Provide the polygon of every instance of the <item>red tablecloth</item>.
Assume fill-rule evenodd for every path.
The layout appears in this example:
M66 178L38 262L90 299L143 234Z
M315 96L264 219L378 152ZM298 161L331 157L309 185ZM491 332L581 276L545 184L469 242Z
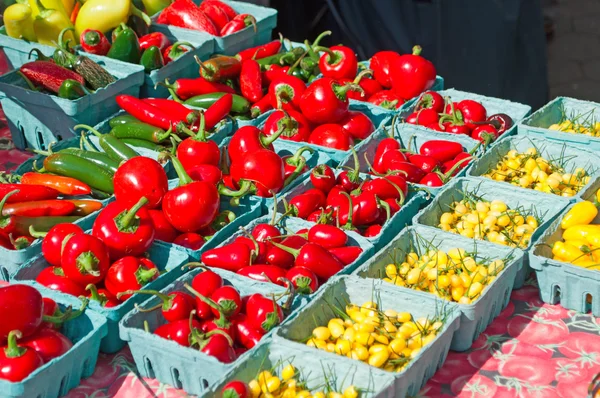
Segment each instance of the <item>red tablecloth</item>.
M568 311L561 307L548 305L541 302L535 280L531 280L528 285L512 293L510 304L476 341L472 349L463 353L451 352L444 365L421 391L419 397L506 398L583 398L587 396L588 385L596 374L600 372L600 318ZM186 393L154 380L139 377L128 348L115 355L100 355L95 374L69 393L68 398L106 398L187 397ZM0 111L0 170L11 170L32 155L14 148Z

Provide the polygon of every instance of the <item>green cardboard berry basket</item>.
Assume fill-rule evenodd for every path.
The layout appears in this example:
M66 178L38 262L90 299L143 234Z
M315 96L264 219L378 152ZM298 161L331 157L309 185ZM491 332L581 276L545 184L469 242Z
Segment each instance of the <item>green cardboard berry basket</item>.
M52 56L56 48L51 46L45 45L35 42L30 42L20 39L11 37L7 35L5 26L0 26L0 49L3 50L13 69L16 69L26 63L36 59L35 54L30 57L29 54L34 49L38 49L46 56Z

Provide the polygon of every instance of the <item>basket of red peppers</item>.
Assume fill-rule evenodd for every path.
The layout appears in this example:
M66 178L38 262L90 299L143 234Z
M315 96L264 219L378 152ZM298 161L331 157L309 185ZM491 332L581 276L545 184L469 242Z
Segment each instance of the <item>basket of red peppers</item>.
M210 385L254 353L256 344L283 321L292 309L296 307L293 293L280 287L255 281L249 281L224 270L198 269L184 275L126 316L120 323L121 335L127 340L137 366L143 376L156 378L160 381L181 387L188 393L201 395Z
M406 123L421 126L425 129L452 134L463 134L483 143L488 146L500 138L513 134L516 130L516 124L531 112L530 106L501 99L493 98L451 89L436 92L430 91L423 94L400 113Z
M179 40L173 35L155 31L139 37L133 29L123 23L112 32L110 41L101 31L88 29L82 32L80 37L81 49L90 59L99 60L105 57L124 62L141 65L145 72L145 81L140 92L141 97L164 97L168 96L166 87L156 84L167 79L189 78L197 75L197 66L195 58L206 59L214 50L214 40L209 36L199 37L192 43L185 40Z
M86 304L78 299L59 294L50 290L25 284L0 282L0 316L3 320L0 329L0 390L4 397L50 397L55 398L65 395L80 383L81 379L92 375L95 368L101 339L107 331L105 318L85 308Z
M171 32L184 40L195 41L199 34L207 34L215 38L215 49L217 53L234 54L243 49L267 42L271 38L272 30L276 27L277 13L275 9L258 6L244 2L212 0L175 0L157 15L152 18L157 30L164 33Z

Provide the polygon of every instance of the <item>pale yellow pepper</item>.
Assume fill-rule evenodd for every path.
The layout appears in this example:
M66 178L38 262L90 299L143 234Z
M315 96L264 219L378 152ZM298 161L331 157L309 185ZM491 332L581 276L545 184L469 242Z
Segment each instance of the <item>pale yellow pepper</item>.
M598 214L598 210L596 206L592 203L588 201L584 201L575 204L567 213L563 218L561 222L561 228L565 229L569 228L573 226L590 224Z
M136 15L141 17L149 26L151 22L148 16L142 12L133 5L131 0L87 0L80 9L75 23L76 33L78 38L84 30L88 29L97 30L106 34L107 33L121 24L127 22L130 15Z
M5 10L3 15L4 23L7 35L11 37L34 42L37 40L34 30L32 12L31 8L26 1L20 1L15 4L11 5Z
M57 10L50 9L46 9L44 5L38 0L37 0L40 11L39 15L35 17L34 24L34 30L39 43L52 46L57 46L60 33L66 28L73 27L73 26L70 20L64 13ZM65 41L70 39L72 43L78 43L78 37L74 37L73 33L69 31L65 33L64 37Z

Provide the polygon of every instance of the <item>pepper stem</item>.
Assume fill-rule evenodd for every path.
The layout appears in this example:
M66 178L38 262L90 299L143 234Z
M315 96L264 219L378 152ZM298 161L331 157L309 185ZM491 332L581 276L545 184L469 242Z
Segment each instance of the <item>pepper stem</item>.
M342 61L342 58L334 51L333 51L329 48L321 46L314 46L313 44L313 50L317 52L324 52L328 55L328 59L326 59L327 64L331 66L337 65L338 63Z
M16 358L20 357L26 353L27 349L23 347L18 346L17 340L22 338L22 333L18 330L14 330L9 332L7 346L4 350L5 356L8 358Z
M251 181L247 180L242 180L239 191L234 191L228 188L220 182L218 188L219 193L222 195L237 198L244 196L249 193L254 189L254 185Z
M194 182L185 170L183 166L177 157L168 152L162 152L159 158L167 158L172 162L176 172L179 178L179 187Z
M162 302L162 307L166 310L170 308L174 299L170 296L155 290L127 290L117 294L117 299L121 299L121 297L125 295L142 294L152 295L158 297Z
M130 7L130 13L132 16L136 16L140 18L145 22L147 26L150 26L152 22L149 16L145 13L140 10L132 3Z
M313 43L313 47L315 46L319 46L322 39L332 34L332 31L328 30L327 30L318 35L314 42Z
M34 48L29 52L28 57L28 59L31 59L31 56L35 51L38 62L39 61L49 61L51 58L42 53L39 49L35 48Z
M412 50L412 55L420 55L422 51L422 47L418 45L415 45Z
M360 85L353 83L340 84L335 82L331 83L331 87L334 93L340 100L344 101L347 97L347 93L350 91L361 92L364 96L364 90Z
M284 183L284 187L285 187L292 183L302 172L306 164L306 160L302 157L301 159L296 166L296 168L293 173L288 176L285 180Z
M75 130L80 129L86 129L87 131L92 133L98 137L102 137L102 134L98 131L96 130L92 127L84 124L80 124L75 126L74 127Z
M76 259L77 268L82 275L100 276L100 272L98 269L99 260L93 252L89 251L88 252L84 252L78 255Z
M191 286L187 283L184 283L184 287L189 291L202 302L206 304L219 313L219 317L213 322L219 327L227 327L229 322L226 317L223 311L222 307L213 300L203 295L197 291Z
M29 234L33 237L37 239L39 239L44 238L47 234L47 232L37 231L35 229L33 225L30 225L29 230Z
M262 133L259 133L259 139L262 144L265 148L269 147L276 139L280 137L280 135L284 132L285 128L281 128L272 134L268 136ZM280 100L279 96L278 95L278 104Z
M66 44L64 41L64 36L66 32L75 30L74 27L68 27L63 29L60 33L58 37L58 47L68 52L70 52L70 50L68 46L69 40L67 40Z
M135 219L137 213L142 207L148 203L148 199L145 197L141 197L137 203L129 210L127 212L123 217L115 221L120 232L128 228Z
M274 246L292 255L296 258L298 257L300 253L300 249L294 249L284 245L278 243L274 241L269 238L268 241Z
M0 220L4 220L10 217L11 216L2 216L3 208L9 198L10 197L19 192L18 188L17 190L15 190L11 191L4 196L0 202Z
M290 164L288 165L296 166L302 161L306 162L305 158L302 156L304 152L308 152L312 155L314 153L314 149L308 146L304 146L300 148L299 148L293 156L287 159L286 158L286 163Z
M139 283L140 285L144 285L146 284L153 279L158 272L158 269L154 268L148 269L141 266L140 266L136 272L135 273L136 279Z
M176 60L174 59L178 58L177 55L180 51L179 48L183 46L187 46L191 48L191 49L195 49L195 46L188 42L184 41L177 41L172 45L168 55L171 59Z
M88 284L85 289L86 290L90 292L90 299L99 302L102 307L107 300L107 298L106 297L102 297L99 293L96 286L93 284Z
M350 230L354 229L353 222L353 202L351 196L346 192L340 192L340 193L348 198L349 204L348 217L346 223L340 228ZM339 223L339 207L337 217Z
M353 82L355 84L359 84L363 77L368 76L373 74L373 71L370 69L367 69L363 70L359 73L357 75Z
M354 183L358 181L360 170L360 163L358 155L354 148L354 147L351 148L352 152L354 164L354 167L348 175L349 179Z

